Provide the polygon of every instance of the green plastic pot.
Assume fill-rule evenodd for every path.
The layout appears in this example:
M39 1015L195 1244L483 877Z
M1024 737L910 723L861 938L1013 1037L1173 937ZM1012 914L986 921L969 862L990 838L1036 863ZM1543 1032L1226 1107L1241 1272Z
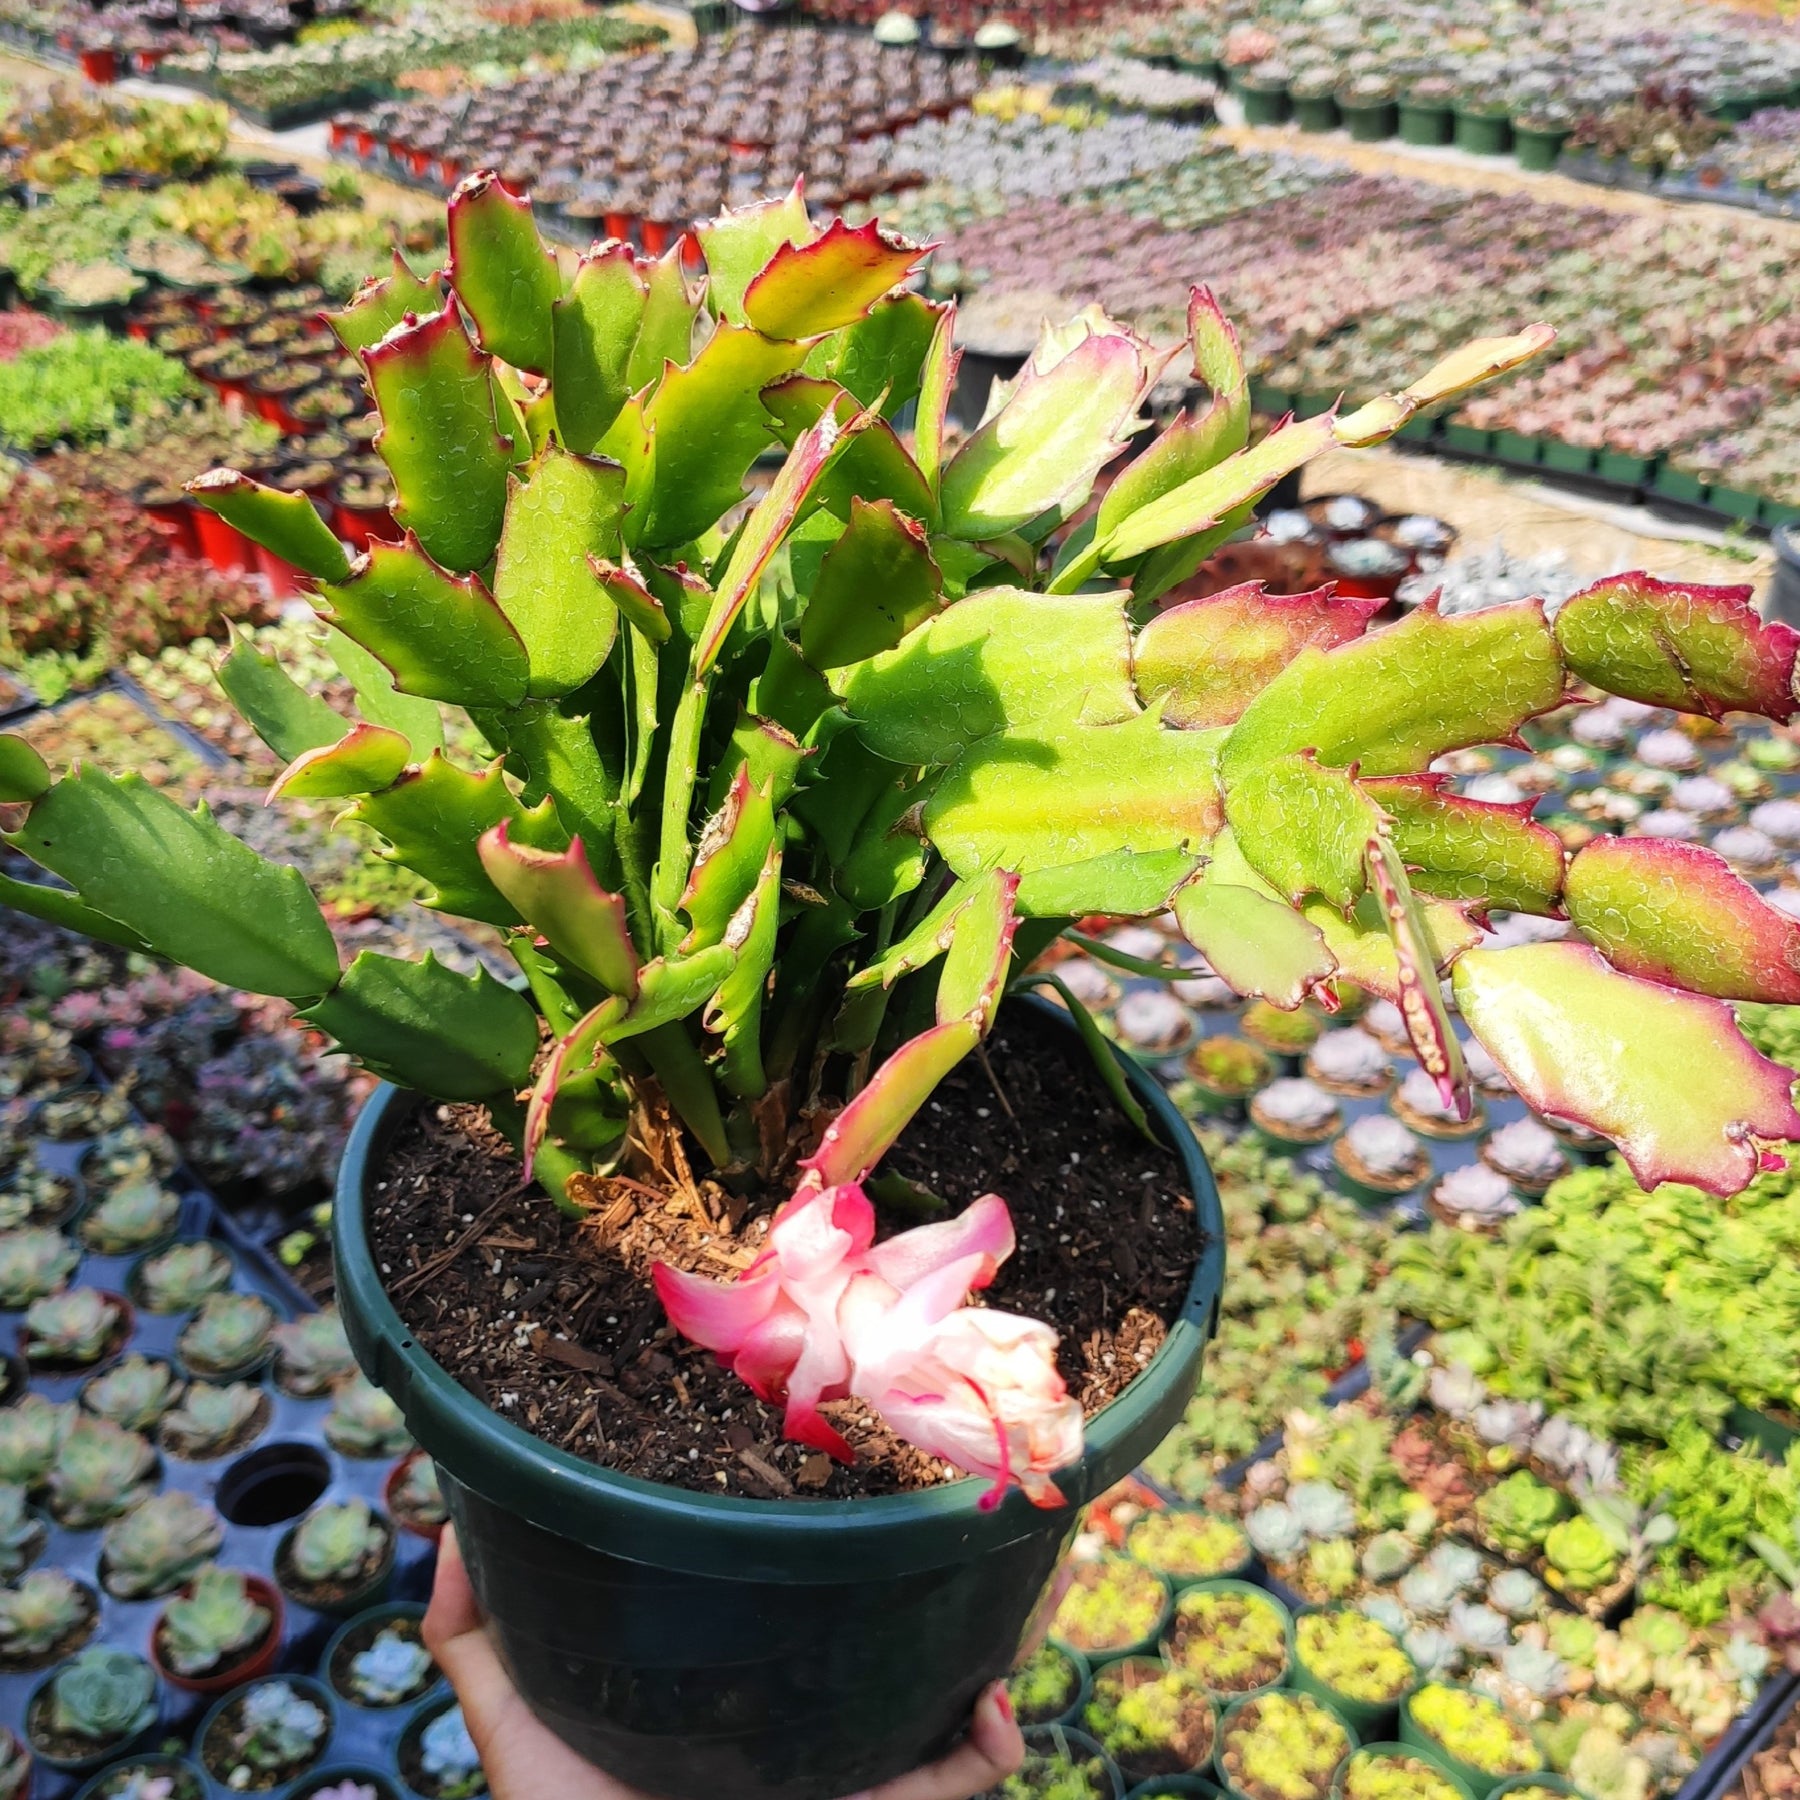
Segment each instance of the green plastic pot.
M1761 512L1761 497L1754 493L1728 486L1714 485L1709 490L1708 503L1716 510L1732 518L1747 522L1754 522Z
M1567 133L1562 129L1540 130L1515 124L1513 128L1514 151L1522 169L1532 172L1549 172L1555 168Z
M1204 1348L1216 1325L1226 1241L1217 1191L1191 1131L1153 1079L1119 1055L1124 1078L1180 1160L1203 1248L1181 1313L1143 1375L1089 1424L1082 1461L1058 1476L1068 1508L1036 1509L1017 1491L983 1511L984 1482L967 1480L913 1493L852 1501L762 1501L692 1492L629 1478L549 1446L481 1404L417 1345L387 1297L366 1236L367 1201L393 1135L417 1102L387 1085L363 1109L341 1165L333 1221L341 1314L361 1366L402 1408L410 1433L436 1461L470 1576L513 1677L543 1723L618 1779L677 1800L831 1800L878 1784L942 1755L961 1733L979 1690L1005 1673L1086 1503L1132 1471L1179 1421L1199 1378ZM1051 1028L1074 1031L1063 1011L1030 999ZM919 1681L918 1646L929 1646L933 1679Z
M1159 1679L1170 1671L1162 1659L1153 1652L1147 1655L1113 1658L1097 1665L1094 1674L1095 1682L1112 1670L1127 1662L1137 1662L1152 1671L1152 1679ZM1132 1771L1128 1760L1108 1749L1083 1720L1078 1722L1085 1733L1101 1744L1102 1750L1118 1768L1123 1782L1132 1783ZM1219 1710L1215 1698L1208 1693L1205 1698L1216 1742ZM1145 1777L1145 1783L1153 1783L1158 1777ZM1210 1766L1210 1757L1200 1767ZM1144 1783L1133 1783L1134 1787Z
M1117 1767L1097 1742L1084 1732L1061 1726L1032 1728L1023 1733L1027 1752L1048 1753L1064 1752L1074 1759L1086 1760L1097 1757L1103 1765L1105 1777L1110 1783L1112 1800L1123 1800L1124 1784Z
M317 1679L329 1688L338 1704L354 1713L388 1717L402 1710L415 1707L438 1693L444 1678L439 1672L423 1690L408 1698L394 1703L372 1704L339 1687L332 1677L332 1665L344 1641L352 1632L369 1625L381 1626L399 1621L422 1622L426 1608L421 1604L400 1602L365 1609L348 1618L332 1634L318 1663Z
M1449 105L1413 103L1403 99L1397 104L1398 133L1403 143L1419 147L1442 146L1452 142L1455 134L1455 113Z
M1761 511L1762 522L1773 530L1785 526L1800 524L1800 505L1764 499Z
M1243 86L1239 95L1243 107L1246 124L1254 126L1273 126L1285 122L1289 115L1289 96L1285 87L1259 87Z
M1125 1800L1153 1800L1163 1795L1201 1796L1210 1800L1221 1793L1216 1783L1205 1776L1193 1775L1177 1775L1150 1779L1129 1790Z
M1512 131L1510 120L1504 115L1457 109L1455 116L1454 144L1457 148L1473 154L1494 156L1506 154L1511 149Z
M1412 1703L1418 1689L1401 1703L1399 1718L1399 1740L1402 1744L1424 1751L1468 1788L1474 1800L1488 1800L1496 1787L1510 1778L1478 1769L1451 1754L1416 1723L1412 1711ZM1472 1691L1458 1684L1443 1683L1464 1692Z
M1658 466L1653 483L1654 491L1671 499L1693 503L1703 502L1707 494L1707 486L1698 475L1664 462Z
M1332 1800L1342 1800L1344 1778L1351 1763L1361 1756L1383 1756L1412 1758L1425 1763L1449 1782L1468 1800L1474 1800L1465 1781L1451 1770L1442 1757L1417 1745L1394 1742L1364 1742L1341 1765L1334 1783Z
M1223 1794L1234 1800L1253 1800L1232 1784L1223 1761L1227 1734L1234 1719L1246 1705L1265 1696L1261 1694L1248 1695L1224 1709L1220 1718L1214 1760L1215 1775ZM1338 1719L1347 1734L1350 1748L1347 1754L1353 1754L1359 1746L1358 1734L1353 1726L1339 1714L1334 1706L1315 1695L1308 1695L1318 1706Z
M1314 133L1326 133L1336 129L1339 123L1339 109L1333 96L1329 93L1322 95L1292 96L1293 118L1303 132Z
M119 1765L123 1763L154 1776L176 1778L184 1775L190 1778L195 1792L204 1795L207 1790L206 1778L197 1764L184 1757L158 1754L114 1757L107 1767L102 1769L77 1791L75 1800L98 1800L106 1783L119 1772Z
M1556 438L1545 438L1542 442L1541 460L1545 467L1564 473L1586 474L1593 472L1595 465L1595 452L1591 448L1570 444Z
M1539 1772L1508 1777L1492 1788L1490 1800L1501 1800L1501 1797L1528 1788L1539 1788L1567 1797L1571 1800L1586 1800L1580 1789L1565 1777L1544 1769Z
M1279 1596L1257 1583L1237 1578L1222 1578L1194 1584L1179 1597L1165 1628L1165 1638L1172 1637L1175 1622L1180 1610L1179 1600L1192 1592L1249 1592L1274 1607L1282 1619L1286 1644L1286 1662L1280 1677L1257 1688L1240 1693L1223 1692L1208 1688L1220 1705L1223 1723L1223 1713L1237 1703L1279 1689L1287 1682L1294 1663L1294 1629L1292 1613ZM1165 1642L1164 1653L1166 1659L1174 1661L1170 1646Z
M1653 459L1604 450L1596 458L1596 472L1603 478L1623 485L1640 486L1651 476L1654 466Z
M1439 422L1435 416L1425 413L1418 413L1411 417L1395 435L1399 439L1421 442L1431 441L1437 434Z
M1526 465L1535 465L1541 460L1543 445L1538 436L1501 429L1493 433L1492 453L1503 460Z
M1352 1729L1360 1744L1391 1730L1397 1718L1403 1694L1388 1702L1365 1702L1341 1694L1307 1667L1298 1640L1297 1621L1288 1686L1293 1690L1309 1694L1335 1711ZM1328 1612L1336 1609L1321 1606L1307 1611Z
M1162 1567L1144 1557L1137 1558L1162 1576L1176 1598L1189 1589L1210 1582L1245 1579L1255 1560L1255 1553L1246 1538L1243 1557L1233 1567L1204 1576L1182 1575ZM1186 1514L1209 1516L1205 1508L1196 1506L1171 1506L1163 1513L1146 1514L1144 1518L1177 1517ZM1144 1521L1140 1518L1126 1535L1126 1554L1133 1554L1130 1547L1131 1538Z
M1398 109L1396 103L1388 101L1365 105L1352 105L1340 100L1339 108L1352 140L1360 142L1379 142L1394 137L1398 122Z
M1066 1653L1085 1658L1091 1672L1107 1664L1132 1657L1154 1655L1172 1616L1174 1593L1168 1578L1142 1564L1133 1564L1135 1568L1155 1575L1162 1587L1164 1598L1160 1615L1151 1630L1127 1644L1084 1650L1053 1635L1050 1640Z
M1078 1677L1075 1696L1070 1705L1054 1718L1024 1729L1046 1728L1051 1725L1068 1726L1077 1724L1091 1696L1092 1686L1092 1669L1087 1658L1067 1645L1058 1643L1049 1646L1073 1665Z
M1447 448L1467 454L1486 455L1492 453L1494 434L1490 431L1474 427L1451 420L1444 423L1443 430L1443 440Z
M1254 410L1271 417L1278 418L1292 409L1294 397L1289 391L1260 382L1251 382L1251 397Z

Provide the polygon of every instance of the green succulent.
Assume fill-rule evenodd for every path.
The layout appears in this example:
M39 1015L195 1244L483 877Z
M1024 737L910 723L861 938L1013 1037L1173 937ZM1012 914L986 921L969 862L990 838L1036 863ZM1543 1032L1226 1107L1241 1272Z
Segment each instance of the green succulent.
M1353 1746L1344 1725L1309 1695L1277 1691L1246 1702L1223 1724L1220 1768L1233 1788L1240 1793L1278 1796L1280 1800L1312 1800L1328 1790L1333 1773Z
M241 1572L210 1565L196 1572L189 1593L171 1602L162 1615L160 1627L160 1652L170 1668L184 1677L202 1677L249 1652L265 1639L273 1614L253 1597Z
M118 1516L139 1498L141 1488L155 1470L155 1452L142 1436L103 1419L81 1419L66 1432L50 1478L50 1505L57 1519L71 1529L92 1529Z
M1453 1760L1496 1778L1517 1773L1528 1773L1542 1767L1542 1759L1525 1728L1487 1695L1433 1681L1418 1689L1407 1703L1416 1727Z
M1129 1649L1155 1633L1167 1604L1167 1590L1160 1577L1126 1557L1108 1552L1095 1560L1075 1563L1071 1582L1051 1623L1051 1635L1087 1654Z
M389 1530L362 1500L355 1499L318 1506L302 1520L290 1540L288 1558L295 1575L308 1586L351 1585L372 1574L386 1554L390 1540Z
M259 1413L265 1400L260 1388L248 1383L218 1384L197 1381L189 1387L179 1404L163 1416L159 1437L167 1448L188 1460L206 1460L234 1444Z
M1462 1790L1440 1770L1421 1757L1371 1749L1357 1751L1346 1764L1341 1779L1342 1800L1462 1800Z
M1588 1517L1579 1515L1554 1526L1544 1537L1543 1550L1549 1566L1545 1575L1550 1584L1577 1594L1591 1593L1610 1584L1621 1567L1619 1554L1604 1532Z
M65 1439L77 1416L74 1405L52 1403L38 1395L28 1393L13 1406L0 1410L0 1480L30 1489L39 1488L48 1479Z
M1103 1668L1095 1677L1092 1697L1082 1713L1082 1726L1133 1780L1157 1773L1177 1773L1204 1765L1212 1753L1215 1725L1211 1697L1196 1677L1179 1668L1170 1668L1147 1659L1128 1659Z
M329 1730L329 1718L320 1706L285 1680L273 1679L248 1688L238 1703L234 1750L251 1771L286 1771L316 1755ZM248 1781L231 1784L248 1787Z
M157 1715L155 1674L142 1658L116 1649L93 1647L81 1652L53 1676L48 1691L50 1724L58 1734L75 1737L97 1746L114 1744L134 1737L149 1727Z
M1334 1693L1361 1704L1378 1705L1396 1701L1416 1677L1414 1667L1396 1635L1375 1619L1355 1610L1331 1609L1302 1615L1296 1622L1296 1655L1301 1666Z
M289 1392L305 1398L321 1394L355 1371L355 1362L336 1307L328 1307L275 1327L273 1335L277 1346L277 1369L279 1382Z
M229 1256L215 1244L202 1241L178 1244L147 1259L138 1269L135 1282L140 1300L147 1311L158 1314L170 1314L191 1310L230 1284L234 1267Z
M1133 1524L1126 1538L1126 1553L1151 1568L1175 1580L1198 1580L1230 1574L1248 1562L1251 1551L1242 1528L1236 1521L1198 1510L1174 1509L1149 1513Z
M79 1262L80 1250L62 1232L42 1226L26 1226L0 1233L0 1305L10 1309L22 1308L51 1295L62 1287Z
M447 1522L448 1512L436 1464L430 1457L421 1454L410 1458L405 1466L403 1475L392 1491L393 1506L414 1524L429 1528Z
M84 1365L99 1359L123 1316L117 1302L97 1289L79 1288L35 1300L27 1307L25 1353L29 1361Z
M43 1660L65 1643L95 1611L91 1594L61 1569L42 1568L29 1571L13 1585L0 1590L0 1655L15 1663Z
M1046 1723L1061 1717L1075 1702L1081 1686L1081 1673L1067 1653L1049 1642L1038 1647L1010 1677L1006 1686L1018 1723L1027 1727Z
M81 1404L91 1413L134 1431L148 1431L180 1397L182 1384L168 1363L133 1353L89 1381L82 1391Z
M384 1392L358 1373L340 1388L323 1427L327 1441L343 1455L361 1458L391 1457L404 1453L412 1444L399 1406Z
M176 1351L189 1369L207 1376L229 1376L257 1366L269 1353L276 1316L268 1303L256 1295L226 1291L208 1296L178 1336Z
M1193 1673L1216 1695L1246 1693L1281 1679L1288 1665L1288 1628L1283 1612L1274 1598L1240 1588L1190 1589L1177 1598L1167 1651L1171 1662Z
M209 1506L183 1491L171 1490L149 1497L107 1527L103 1540L106 1583L114 1594L127 1599L153 1598L166 1594L187 1583L218 1550L224 1538L219 1519Z
M1526 1469L1517 1470L1480 1497L1476 1504L1477 1517L1493 1545L1513 1555L1526 1556L1540 1550L1550 1529L1570 1512L1569 1504L1558 1492Z
M1351 1540L1344 1538L1311 1543L1306 1550L1303 1580L1309 1591L1334 1599L1343 1598L1355 1590L1359 1575L1357 1549Z
M0 1582L12 1581L32 1562L42 1549L46 1533L44 1525L29 1509L25 1488L12 1484L0 1484Z
M178 1223L182 1196L154 1181L138 1181L114 1189L82 1217L77 1230L87 1247L99 1254L118 1255L139 1250L174 1231Z

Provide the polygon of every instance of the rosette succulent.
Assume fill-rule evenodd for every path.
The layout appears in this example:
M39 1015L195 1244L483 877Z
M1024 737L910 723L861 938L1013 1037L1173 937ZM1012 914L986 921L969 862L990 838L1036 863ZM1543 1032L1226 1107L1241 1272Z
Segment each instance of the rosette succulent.
M148 1728L157 1715L155 1674L142 1658L117 1649L96 1647L84 1650L58 1671L48 1686L48 1723L57 1734L77 1738L96 1748L126 1741Z
M44 1227L27 1226L0 1233L0 1305L10 1309L27 1307L61 1288L79 1261L80 1251L62 1232Z
M1546 1579L1554 1586L1582 1596L1605 1587L1617 1577L1621 1564L1620 1554L1611 1539L1590 1518L1580 1514L1551 1528L1544 1538L1543 1548L1547 1564Z
M1526 1729L1489 1696L1431 1681L1415 1692L1407 1703L1414 1723L1427 1740L1442 1749L1450 1758L1495 1778L1542 1768L1542 1758Z
M1548 1531L1571 1511L1567 1501L1554 1489L1527 1470L1517 1470L1480 1497L1476 1505L1476 1517L1493 1546L1514 1556L1528 1556L1541 1548Z
M139 1490L155 1469L155 1454L149 1443L142 1437L105 1419L81 1419L67 1431L49 1479L51 1509L59 1521L72 1529L92 1529L118 1516L138 1498Z
M0 1590L0 1656L11 1662L28 1662L46 1658L70 1639L94 1612L92 1595L62 1570L45 1568L29 1571L16 1584Z
M1305 1614L1295 1624L1295 1652L1300 1665L1333 1693L1367 1706L1395 1702L1415 1679L1415 1668L1396 1633L1362 1611L1332 1609Z
M159 1431L164 1446L188 1460L203 1460L232 1446L258 1416L264 1402L260 1389L249 1383L221 1384L192 1383L179 1404L163 1416Z
M77 1231L88 1248L99 1254L116 1255L134 1252L172 1233L180 1221L181 1195L155 1181L134 1181L114 1189L81 1218Z
M182 1385L167 1362L132 1354L88 1382L82 1391L81 1403L88 1412L134 1431L149 1431L180 1396Z
M479 1753L469 1732L460 1706L453 1706L432 1719L420 1733L419 1750L421 1766L434 1785L440 1800L464 1800L485 1790L487 1784L480 1765Z
M345 1455L366 1458L389 1457L403 1453L411 1444L399 1406L386 1394L358 1373L339 1390L323 1427L328 1443Z
M355 1371L355 1363L336 1308L328 1307L274 1327L273 1335L277 1349L277 1378L287 1392L303 1397L319 1395Z
M351 1585L373 1573L388 1549L389 1531L362 1500L350 1500L317 1506L297 1527L289 1544L288 1559L296 1577L311 1586Z
M382 1707L398 1705L417 1696L430 1681L433 1661L417 1635L391 1625L380 1631L368 1646L349 1659L348 1679L359 1699L369 1706Z
M171 1490L149 1497L107 1527L103 1540L105 1579L111 1591L124 1599L155 1598L187 1583L218 1550L224 1538L220 1521L209 1505L182 1491Z
M0 1410L0 1480L34 1490L47 1480L77 1413L72 1405L51 1403L40 1396L28 1393L14 1406Z
M254 1598L241 1572L209 1565L195 1573L190 1592L170 1602L162 1615L159 1631L160 1653L171 1670L185 1677L202 1677L245 1656L265 1638L273 1619L269 1610Z
M33 1301L26 1311L25 1354L33 1362L80 1365L93 1363L101 1357L124 1316L118 1302L96 1288L79 1288Z
M231 1745L237 1759L257 1775L288 1770L309 1760L322 1745L329 1730L329 1717L317 1703L285 1680L272 1680L252 1686L239 1702L237 1725ZM249 1787L250 1780L230 1784Z
M226 1291L209 1295L177 1337L177 1352L190 1370L206 1376L229 1376L258 1366L270 1352L275 1315L269 1304L257 1295Z
M146 1260L137 1272L136 1285L141 1302L147 1312L167 1314L192 1310L231 1283L232 1259L216 1245L202 1241L178 1244Z
M32 1562L42 1549L46 1534L44 1524L30 1512L24 1488L11 1484L0 1484L0 1582L13 1580Z

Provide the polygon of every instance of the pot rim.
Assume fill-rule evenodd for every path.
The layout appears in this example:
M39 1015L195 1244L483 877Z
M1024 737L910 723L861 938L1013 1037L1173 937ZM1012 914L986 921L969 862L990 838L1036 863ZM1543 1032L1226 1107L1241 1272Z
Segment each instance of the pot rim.
M385 1082L371 1095L355 1124L341 1163L332 1216L340 1309L360 1365L400 1406L409 1430L451 1479L544 1530L638 1561L694 1569L698 1561L723 1576L753 1580L781 1538L779 1558L790 1581L821 1583L942 1567L1041 1531L1046 1515L1015 1488L992 1511L979 1508L989 1483L971 1477L924 1490L849 1500L761 1500L675 1488L614 1471L543 1442L478 1401L416 1343L385 1292L366 1234L364 1189L388 1140L410 1111L411 1098ZM1216 1184L1192 1131L1154 1078L1109 1044L1124 1077L1178 1160L1194 1207L1200 1252L1184 1302L1161 1347L1123 1393L1088 1423L1081 1461L1058 1474L1071 1527L1081 1506L1128 1471L1119 1455L1167 1403L1170 1378L1198 1374L1200 1358L1217 1324L1225 1267L1225 1226ZM1022 1002L1071 1033L1076 1028L1063 1010L1028 994Z

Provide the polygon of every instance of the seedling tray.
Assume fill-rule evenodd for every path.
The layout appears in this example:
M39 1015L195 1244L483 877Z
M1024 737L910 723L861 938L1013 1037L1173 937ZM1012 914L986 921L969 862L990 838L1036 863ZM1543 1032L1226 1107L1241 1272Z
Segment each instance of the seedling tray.
M210 1461L190 1462L162 1452L151 1491L186 1491L216 1511L224 1534L216 1562L273 1581L277 1546L298 1518L320 1502L360 1498L385 1517L384 1488L396 1459L353 1459L331 1449L322 1433L332 1396L301 1400L279 1390L271 1367L254 1377L271 1402L268 1423L250 1444ZM43 1510L48 1538L33 1567L60 1567L96 1593L100 1608L88 1644L117 1647L148 1658L153 1628L169 1597L127 1602L107 1592L100 1579L102 1530L68 1530ZM241 1232L184 1165L164 1182L182 1195L179 1233L216 1239L235 1259L233 1290L259 1295L284 1319L310 1306L264 1249ZM442 1705L441 1682L424 1698L385 1712L337 1703L333 1731L316 1768L355 1765L395 1778L395 1751L406 1725L424 1705ZM275 1673L315 1677L328 1641L345 1621L301 1606L289 1595ZM135 1754L166 1749L193 1756L196 1735L215 1697L192 1695L158 1682L159 1724ZM435 1545L395 1524L395 1565L385 1602L425 1600L435 1568ZM171 1360L186 1314L155 1315L136 1306L130 1337L118 1350ZM56 1665L25 1672L0 1672L0 1721L23 1737L27 1702ZM69 1282L123 1294L135 1255L112 1256L84 1253ZM84 1382L109 1362L71 1374L30 1373L24 1390L56 1402L75 1401ZM43 1165L74 1177L91 1140L55 1141L40 1136L31 1141ZM73 1795L96 1773L66 1774L37 1763L32 1800L62 1800ZM14 1354L24 1311L0 1308L0 1351ZM214 1782L207 1791L222 1800L232 1791ZM76 1213L63 1227L75 1242Z

